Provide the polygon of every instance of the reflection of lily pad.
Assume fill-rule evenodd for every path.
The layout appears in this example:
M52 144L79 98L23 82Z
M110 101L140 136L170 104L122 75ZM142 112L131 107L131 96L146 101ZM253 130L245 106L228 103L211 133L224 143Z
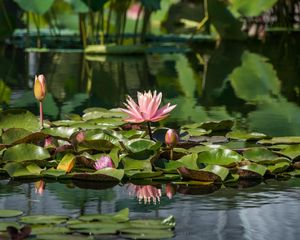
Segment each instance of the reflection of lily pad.
M5 218L16 217L21 215L24 213L21 211L15 210L1 209L0 212L0 218Z

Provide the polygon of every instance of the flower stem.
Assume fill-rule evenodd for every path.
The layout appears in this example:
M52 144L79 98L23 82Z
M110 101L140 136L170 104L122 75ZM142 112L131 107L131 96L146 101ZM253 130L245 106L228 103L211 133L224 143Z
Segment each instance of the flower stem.
M170 150L170 160L173 160L173 147L171 147Z
M149 136L152 141L153 139L151 128L151 122L147 122L148 130Z
M42 101L40 101L40 126L42 130L44 128L43 121L43 110Z

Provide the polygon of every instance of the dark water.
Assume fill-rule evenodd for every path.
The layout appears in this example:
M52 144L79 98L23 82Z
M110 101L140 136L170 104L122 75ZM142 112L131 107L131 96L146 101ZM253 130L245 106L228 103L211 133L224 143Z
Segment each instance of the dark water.
M299 239L300 203L300 179L296 178L287 181L270 180L251 187L242 184L239 188L224 188L216 189L204 187L188 188L184 186L173 185L173 195L170 200L166 195L166 185L151 186L161 190L160 202L147 204L138 201L132 190L132 185L117 186L113 188L101 190L83 189L73 184L47 183L42 194L35 193L35 183L20 183L4 180L0 181L0 209L21 209L26 214L66 214L73 217L86 213L113 213L125 207L130 208L130 218L147 218L166 217L173 214L177 221L175 231L176 235L174 239L274 239Z
M164 101L174 103L178 105L170 117L163 123L167 125L179 125L184 122L196 122L208 120L236 119L238 128L245 128L251 131L259 131L273 136L292 135L300 135L300 43L300 36L276 35L266 43L258 42L222 42L218 44L193 44L188 52L168 54L158 48L145 55L128 57L114 56L98 56L88 57L76 52L25 53L21 51L5 49L0 60L0 86L2 92L11 91L0 99L4 106L27 108L37 113L37 104L32 93L32 87L35 74L43 73L47 77L49 93L45 102L45 112L50 119L64 118L70 113L81 113L86 107L97 106L109 108L121 106L127 94L135 96L137 91L156 89L163 93ZM10 88L4 91L4 84ZM235 76L231 74L240 71Z
M0 56L0 100L4 109L10 107L27 108L37 114L37 104L33 96L32 87L35 74L43 73L47 79L49 93L44 106L47 117L51 119L65 118L70 113L81 113L85 108L95 106L110 108L119 107L127 94L135 95L137 90L157 89L163 93L164 101L178 104L172 115L163 124L170 126L195 121L230 119L236 120L236 127L265 133L273 136L300 135L300 50L299 37L283 35L266 43L256 42L225 42L217 44L197 44L190 46L191 50L185 53L162 54L159 49L142 56L123 57L101 56L89 58L78 52L25 53L20 50L5 48ZM84 213L100 213L114 212L126 207L130 208L132 217L165 217L171 214L175 216L177 222L175 239L299 239L300 205L300 180L296 178L286 181L278 181L272 180L252 186L247 183L241 184L240 188L219 188L221 189L173 187L177 191L170 200L165 194L166 185L156 186L162 191L159 204L140 204L134 194L129 195L128 185L101 190L80 188L82 184L47 183L43 195L35 194L34 183L20 183L0 180L0 209L19 209L28 214L67 214L71 216L77 216Z

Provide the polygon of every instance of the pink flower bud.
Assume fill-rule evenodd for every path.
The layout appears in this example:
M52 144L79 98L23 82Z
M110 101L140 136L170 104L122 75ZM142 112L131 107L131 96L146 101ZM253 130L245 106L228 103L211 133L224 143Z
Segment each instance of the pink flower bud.
M169 129L166 133L165 138L165 142L168 146L173 147L177 145L179 141L179 137L177 133L174 129Z
M98 160L95 162L94 167L97 171L98 170L105 168L113 168L115 167L113 162L111 158L109 158L111 157L106 155L104 156L103 156Z
M35 76L34 90L34 94L36 99L41 102L42 101L43 101L46 95L46 81L44 75L38 75L40 76Z
M75 138L78 144L79 143L80 143L84 141L85 139L85 133L82 131L81 131L77 133Z

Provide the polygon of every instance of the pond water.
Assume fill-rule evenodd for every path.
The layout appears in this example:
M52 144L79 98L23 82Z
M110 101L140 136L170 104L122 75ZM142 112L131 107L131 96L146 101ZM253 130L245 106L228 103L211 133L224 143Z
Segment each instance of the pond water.
M217 44L193 44L189 51L178 53L163 53L160 48L155 48L144 56L121 57L117 56L85 56L79 52L66 52L28 53L8 47L3 50L0 59L0 84L2 108L26 108L37 114L38 108L32 92L34 75L42 73L46 76L49 91L44 106L46 116L51 119L66 118L72 114L81 114L85 108L94 106L110 108L119 107L124 100L127 94L135 95L137 90L156 89L164 93L164 101L179 104L172 114L163 124L176 127L183 123L210 120L233 119L237 122L236 127L265 133L274 136L300 135L300 46L298 37L280 36L265 44L260 42L224 42ZM186 186L167 185L157 185L156 191L161 192L160 202L144 204L135 197L137 187L129 184L101 190L102 186L79 183L47 183L42 194L36 193L34 183L24 183L5 180L0 180L0 209L20 209L26 214L65 214L76 216L86 213L102 213L115 212L126 207L130 207L131 217L144 218L165 217L171 214L175 216L177 222L175 239L298 239L300 231L298 225L300 218L300 179L294 178L287 181L268 180L262 183L245 182L234 188L220 186L187 188ZM173 195L166 196L166 189L171 187Z
M188 188L184 186L172 185L173 196L169 195L170 199L166 196L166 185L151 186L161 190L160 202L140 203L134 194L134 185L129 184L101 190L84 189L73 183L64 184L60 183L46 183L44 191L39 193L36 192L34 183L23 183L1 180L0 185L0 209L15 209L22 210L26 214L66 214L72 217L76 217L88 213L113 213L126 207L130 209L130 218L147 218L166 217L173 214L177 222L174 239L289 239L298 239L300 231L298 225L300 218L300 178L294 178L287 181L268 180L262 183L252 183L252 187L245 183L241 184L238 188L228 188L221 187L220 189L205 187ZM101 188L101 183L92 187Z

